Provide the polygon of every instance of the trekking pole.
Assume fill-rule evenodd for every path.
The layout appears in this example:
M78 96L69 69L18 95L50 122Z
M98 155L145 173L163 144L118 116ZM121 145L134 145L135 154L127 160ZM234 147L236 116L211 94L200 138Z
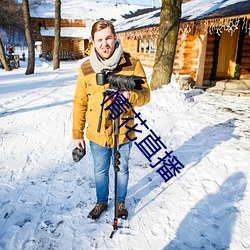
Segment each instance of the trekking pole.
M117 203L118 184L118 172L120 171L119 164L120 166L120 162L119 141L119 130L120 120L118 116L114 121L114 171L115 175L114 182L114 203L115 201L114 208L114 214L113 229L111 233L110 238L112 238L115 233L118 229L118 225L117 210L118 210Z
M103 111L104 105L102 105L102 106L99 117L97 131L99 133L101 128L102 118ZM102 103L104 103L107 93L106 91L102 93L103 95L103 99Z

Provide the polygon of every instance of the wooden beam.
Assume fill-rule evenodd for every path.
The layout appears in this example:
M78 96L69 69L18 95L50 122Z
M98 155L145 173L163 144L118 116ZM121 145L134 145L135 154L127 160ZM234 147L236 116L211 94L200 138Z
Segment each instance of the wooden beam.
M205 34L200 34L202 35L199 35L199 49L198 62L195 82L197 87L202 87L203 83L204 73L205 62L206 56L207 38L208 36L203 35Z

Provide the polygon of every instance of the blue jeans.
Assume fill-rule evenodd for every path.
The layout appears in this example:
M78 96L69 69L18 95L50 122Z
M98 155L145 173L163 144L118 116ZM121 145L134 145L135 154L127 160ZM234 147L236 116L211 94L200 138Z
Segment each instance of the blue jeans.
M94 165L94 170L96 190L97 202L101 202L105 204L109 203L108 202L109 190L109 171L111 160L114 161L114 148L109 148L106 146L104 147L90 141L90 145L91 151L93 157ZM127 193L127 189L129 176L128 163L129 159L130 151L132 144L130 141L119 146L119 151L121 155L120 160L120 164L119 166L120 170L118 173L118 187L117 200L124 203Z

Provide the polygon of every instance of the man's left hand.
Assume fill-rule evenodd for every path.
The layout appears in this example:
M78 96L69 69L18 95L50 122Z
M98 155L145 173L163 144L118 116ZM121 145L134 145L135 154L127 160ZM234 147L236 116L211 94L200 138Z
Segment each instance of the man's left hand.
M126 91L122 91L119 93L123 94L124 98L125 97L128 101L130 97L130 91L128 90L124 90Z

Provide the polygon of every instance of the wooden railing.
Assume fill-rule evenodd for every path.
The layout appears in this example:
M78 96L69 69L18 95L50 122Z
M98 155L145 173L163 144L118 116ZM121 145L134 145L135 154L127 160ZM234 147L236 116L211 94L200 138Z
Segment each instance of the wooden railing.
M66 51L59 51L59 60L75 60L83 58L83 56L81 55L76 55L72 53L74 52ZM53 60L53 54L50 50L47 54L46 59L49 61Z

